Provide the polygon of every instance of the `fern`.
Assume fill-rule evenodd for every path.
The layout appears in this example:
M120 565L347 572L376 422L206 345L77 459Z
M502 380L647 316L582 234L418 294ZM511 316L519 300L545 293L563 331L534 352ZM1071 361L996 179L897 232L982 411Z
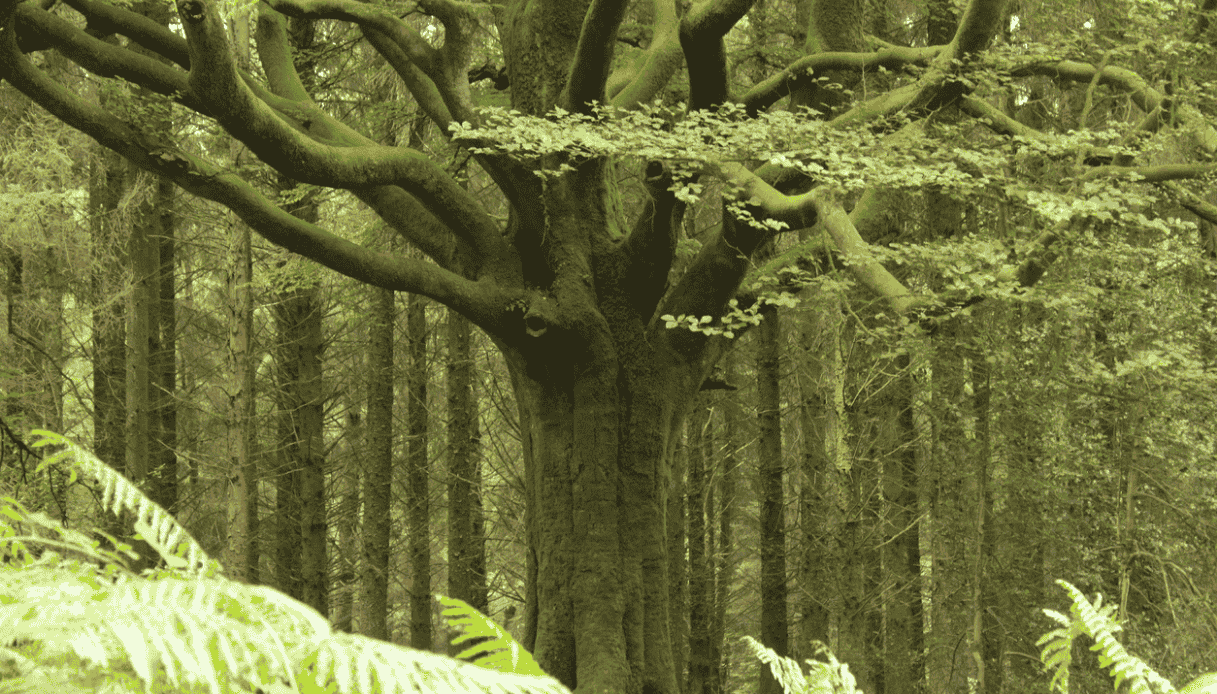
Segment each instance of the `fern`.
M462 692L493 692L497 694L570 694L562 684L536 669L533 675L491 671L447 657L331 630L327 620L313 609L271 588L237 583L224 578L222 570L165 510L149 500L129 481L88 452L55 433L36 432L41 438L34 446L57 445L63 447L39 466L70 464L73 480L80 471L102 483L104 507L114 512L133 511L140 533L170 565L170 569L138 576L126 568L128 545L109 552L81 533L65 529L47 517L28 513L13 499L0 504L0 550L9 559L0 564L0 677L0 692L38 689L118 692L184 687L216 694L262 690L271 694ZM56 538L21 535L6 519L50 529ZM48 549L38 558L27 548L36 543Z
M1103 605L1100 594L1092 605L1078 589L1066 581L1058 580L1058 584L1068 592L1072 601L1069 617L1054 610L1044 608L1043 612L1061 626L1047 633L1038 640L1036 645L1043 647L1041 659L1047 669L1053 672L1050 688L1068 694L1069 680L1069 668L1072 663L1072 645L1078 636L1087 635L1095 641L1090 650L1096 651L1100 668L1110 668L1117 689L1125 680L1129 681L1131 694L1152 694L1151 685L1163 694L1174 694L1175 690L1172 684L1139 658L1128 653L1114 635L1122 628L1113 616L1115 605Z
M805 677L798 663L794 660L780 655L749 636L744 636L744 641L753 655L769 666L775 679L787 694L862 694L857 688L855 680L847 665L838 661L825 645L819 642L813 642L819 652L827 657L827 663L809 659L805 661L810 667L810 671Z
M477 639L486 639L457 654L457 659L468 660L478 666L507 673L538 675L545 674L529 652L516 641L498 624L461 600L444 596L436 596L445 607L442 613L447 625L461 632L451 640L454 645Z

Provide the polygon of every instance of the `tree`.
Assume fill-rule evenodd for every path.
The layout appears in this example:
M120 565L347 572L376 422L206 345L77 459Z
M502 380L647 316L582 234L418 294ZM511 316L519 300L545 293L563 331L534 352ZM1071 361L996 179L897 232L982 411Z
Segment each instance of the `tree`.
M498 6L423 0L416 7L439 24L423 29L391 8L347 0L270 0L260 6L255 38L263 77L238 68L224 21L227 9L214 0L180 0L176 7L185 37L131 10L97 0L64 0L89 23L86 31L64 20L46 2L0 0L0 75L61 120L187 191L226 206L271 242L370 285L427 296L460 313L491 336L509 363L524 438L530 571L525 637L545 669L580 692L679 692L671 649L666 521L669 454L693 398L738 331L793 286L750 280L799 266L797 257L767 258L758 251L780 231L820 225L859 283L878 293L893 313L945 313L975 300L971 293L940 302L912 293L874 257L866 240L880 226L894 188L931 188L980 197L1017 182L1010 199L1050 221L1014 264L995 273L1008 292L1039 279L1073 219L1105 212L1092 201L1119 188L1121 177L1164 183L1211 173L1208 162L1135 168L1131 151L1083 172L1066 193L1036 194L1045 179L1009 165L1008 135L1042 147L1049 165L1093 140L1049 137L1016 120L986 99L1001 88L970 79L997 31L1010 22L1002 0L971 0L947 44L916 48L869 42L863 52L815 52L797 57L765 80L736 89L725 45L749 17L750 0L706 0L683 12L670 0L640 10L620 0L562 3L510 1ZM285 18L350 22L395 70L429 120L464 143L507 203L505 222L437 162L412 146L383 145L319 106L294 66ZM282 208L241 172L211 163L197 148L122 119L57 84L28 56L49 47L100 76L121 77L217 123L281 175L305 185L347 190L427 257L367 249ZM1019 58L1005 51L994 62L1007 76L1069 80L1126 91L1147 119L1129 132L1157 130L1169 122L1190 125L1202 152L1214 148L1201 116L1126 69L1065 60L1062 53ZM821 94L809 102L833 108L830 122L766 112L824 71L850 76L882 69L905 72L886 92L837 103ZM501 45L514 112L496 118L476 109L469 82L472 56L491 25ZM711 185L722 188L722 217L682 272L674 273L686 215L709 206L696 192ZM926 118L951 105L990 124L990 140L941 147L923 125ZM631 13L649 25L631 61L615 61L624 18ZM684 112L646 108L673 85L683 58L689 77ZM641 159L642 183L617 175L628 158ZM1205 217L1213 209L1178 187L1189 208ZM809 21L838 20L826 2ZM135 44L170 61L167 65L130 50ZM127 46L102 38L125 35Z

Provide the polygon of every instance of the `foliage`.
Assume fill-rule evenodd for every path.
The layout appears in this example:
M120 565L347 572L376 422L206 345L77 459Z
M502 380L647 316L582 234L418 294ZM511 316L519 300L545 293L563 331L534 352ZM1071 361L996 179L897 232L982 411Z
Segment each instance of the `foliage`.
M824 654L828 662L821 662L809 659L805 661L810 667L809 673L804 676L798 663L792 659L780 656L751 637L745 636L743 640L751 652L765 664L769 665L774 677L787 694L862 694L857 688L855 680L847 665L838 661L825 645L819 642L814 642L818 652Z
M460 633L451 641L454 645L477 639L484 639L457 654L457 658L469 661L478 666L507 673L541 676L546 674L529 653L499 625L460 599L443 596L437 596L440 603L446 606L442 613L448 627L459 629Z
M73 478L82 472L102 483L105 507L117 513L134 512L138 531L170 567L134 576L125 561L129 545L110 552L82 533L66 529L47 517L28 513L14 499L3 499L0 546L6 559L0 569L0 654L18 684L4 683L9 689L53 681L84 689L105 687L106 691L181 690L219 692L263 690L270 693L431 692L567 693L566 688L550 677L489 671L447 657L332 630L323 615L270 587L247 585L225 579L220 568L165 510L149 500L135 485L88 452L56 434L39 430L35 447L61 447L40 466L70 465ZM51 530L55 537L19 532L26 524Z
M1083 635L1091 637L1095 642L1091 648L1096 654L1101 668L1109 667L1117 689L1126 680L1130 683L1132 694L1143 694L1155 691L1170 694L1176 691L1173 685L1142 660L1130 654L1115 638L1115 633L1122 628L1112 616L1116 609L1114 604L1103 605L1101 593L1093 604L1073 585L1061 579L1056 582L1069 593L1072 600L1069 617L1049 608L1042 612L1062 626L1040 637L1037 646L1043 646L1041 660L1052 673L1051 688L1066 694L1069 690L1069 669L1072 663L1072 646L1077 637Z

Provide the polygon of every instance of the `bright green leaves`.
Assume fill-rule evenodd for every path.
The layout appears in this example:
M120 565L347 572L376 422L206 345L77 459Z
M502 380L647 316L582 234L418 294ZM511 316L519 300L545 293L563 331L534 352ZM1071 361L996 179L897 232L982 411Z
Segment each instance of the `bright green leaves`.
M738 300L732 299L722 317L716 321L713 316L707 315L700 316L684 315L674 316L670 314L661 315L659 319L664 321L667 329L684 329L709 336L721 336L731 340L745 328L759 325L762 319L760 312L762 307L769 305L793 308L799 304L799 299L794 294L781 292L760 295L756 301L745 307L740 307Z
M1125 680L1129 680L1131 691L1138 694L1147 694L1151 692L1174 693L1173 686L1144 661L1128 652L1114 635L1122 628L1114 617L1116 604L1103 605L1101 595L1092 603L1074 585L1062 580L1055 581L1068 592L1072 600L1069 616L1044 608L1043 613L1061 626L1038 639L1037 646L1042 646L1041 660L1052 675L1050 689L1067 694L1069 690L1069 669L1072 662L1072 646L1077 637L1083 635L1089 636L1095 643L1089 648L1094 652L1101 668L1109 669L1117 690Z

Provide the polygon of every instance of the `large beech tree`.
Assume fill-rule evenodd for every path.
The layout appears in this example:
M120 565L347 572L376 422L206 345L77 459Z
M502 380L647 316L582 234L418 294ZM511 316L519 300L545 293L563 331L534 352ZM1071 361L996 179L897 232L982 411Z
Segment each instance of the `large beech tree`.
M640 205L622 204L617 162L630 158L604 140L596 147L535 149L521 158L478 129L488 122L471 97L469 75L475 46L492 30L501 42L513 108L524 116L590 116L580 124L594 129L655 100L676 76L687 74L686 115L740 105L728 115L740 127L789 101L823 108L818 123L881 152L927 138L925 120L945 111L983 119L992 142L1016 134L1024 144L1048 138L997 106L1001 83L984 92L963 73L981 63L998 31L1010 25L1002 0L970 0L946 46L902 47L864 38L859 1L812 0L805 54L767 78L733 94L726 48L729 33L748 18L755 0L698 0L689 7L657 0L639 12L626 0L507 0L493 6L446 0L419 0L392 6L348 0L268 0L256 6L257 77L239 67L217 0L177 0L180 30L103 0L63 0L88 23L82 30L54 0L0 0L0 76L59 118L134 162L197 195L228 207L265 239L377 288L423 294L461 313L493 338L509 364L521 416L527 476L529 568L525 642L548 671L579 692L677 693L670 637L665 519L669 450L694 395L732 342L722 331L674 329L664 316L713 320L764 299L746 280L781 231L821 225L830 251L849 257L848 270L896 315L941 304L911 293L868 252L868 242L893 215L891 187L932 185L1001 194L1000 166L973 160L974 171L930 159L921 170L870 160L745 157L680 156L670 120L652 131L662 145L637 158L647 196ZM351 22L398 75L421 109L446 134L454 123L511 210L503 223L441 165L413 147L382 145L317 105L294 68L285 18ZM304 183L350 191L426 257L367 249L288 213L239 172L208 161L187 143L170 142L59 84L40 68L37 53L49 48L99 76L122 78L213 120L282 175ZM1035 282L1069 224L1081 218L1068 201L1129 176L1172 185L1192 210L1211 219L1212 208L1175 181L1211 173L1207 163L1136 168L1132 153L1124 152L1072 179L1038 180L1057 196L1012 197L1047 220L1009 267L990 274L1013 285ZM998 68L1010 79L1045 78L1128 95L1138 112L1125 131L1151 133L1169 125L1187 125L1200 153L1213 151L1213 138L1198 110L1183 108L1107 55L1091 64L1038 54L1023 60L1008 52ZM677 261L686 216L699 204L721 205L722 215L691 261ZM826 75L847 86L883 67L890 89L851 100L827 93L810 76ZM631 11L651 24L633 61L614 62L624 18ZM424 13L443 25L440 39L402 18L407 10ZM722 195L703 201L689 195L693 183L719 181ZM702 136L686 143L691 150L716 144ZM858 184L842 195L836 173ZM853 52L835 52L834 41L855 46Z

